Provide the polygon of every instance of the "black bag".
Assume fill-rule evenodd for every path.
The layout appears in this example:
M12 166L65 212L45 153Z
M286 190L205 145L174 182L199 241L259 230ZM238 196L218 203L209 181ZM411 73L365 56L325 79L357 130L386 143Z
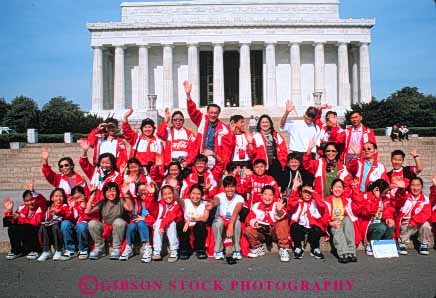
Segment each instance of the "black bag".
M6 216L4 217L3 218L3 227L9 227L17 223L16 222L16 221L14 217L12 216Z

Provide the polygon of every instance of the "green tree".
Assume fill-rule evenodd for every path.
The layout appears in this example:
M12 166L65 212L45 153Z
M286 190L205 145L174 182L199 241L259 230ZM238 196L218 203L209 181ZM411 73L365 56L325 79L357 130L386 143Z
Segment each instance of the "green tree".
M39 116L39 112L37 104L33 99L22 95L13 99L11 103L10 108L7 112L3 122L5 126L8 126L14 129L18 132L25 132L29 128L39 128L39 122L38 120Z
M4 122L3 121L8 111L10 110L11 106L11 105L6 102L4 98L0 98L0 124Z
M80 109L79 105L74 103L70 100L68 100L64 97L54 97L47 103L43 107L41 112L40 121L40 132L42 133L51 134L69 132L76 132L76 127L81 124L79 123L83 117L83 113Z

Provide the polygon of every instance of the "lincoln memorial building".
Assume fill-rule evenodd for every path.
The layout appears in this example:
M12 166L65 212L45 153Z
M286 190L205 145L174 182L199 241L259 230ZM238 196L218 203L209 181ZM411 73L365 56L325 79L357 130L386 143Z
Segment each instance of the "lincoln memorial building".
M339 15L339 0L194 0L167 2L126 2L121 4L121 21L101 23L88 23L87 27L91 34L91 46L93 50L92 87L92 112L103 116L113 112L119 118L126 108L133 107L139 113L148 109L147 94L157 94L156 109L162 112L165 107L186 110L186 98L182 84L187 79L193 83L192 98L202 107L214 102L224 108L222 113L230 115L235 112L245 115L267 113L273 116L282 114L285 100L291 99L295 103L297 114L301 115L305 108L314 104L314 92L322 92L321 100L332 104L340 115L354 103L371 101L371 80L369 47L374 19L341 19Z

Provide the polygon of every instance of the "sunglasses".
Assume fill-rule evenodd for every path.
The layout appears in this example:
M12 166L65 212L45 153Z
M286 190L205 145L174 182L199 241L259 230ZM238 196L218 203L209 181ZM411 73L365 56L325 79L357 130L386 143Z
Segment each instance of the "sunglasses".
M327 150L324 152L329 153L335 153L338 151L334 150Z
M182 118L173 118L172 121L177 122L181 122L185 120Z
M70 164L60 164L59 167L60 168L70 167Z

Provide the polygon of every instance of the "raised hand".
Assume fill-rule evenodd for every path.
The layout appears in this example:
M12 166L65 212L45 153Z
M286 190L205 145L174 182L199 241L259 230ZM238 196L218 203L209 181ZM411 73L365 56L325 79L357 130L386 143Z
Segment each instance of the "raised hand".
M107 123L103 123L105 122L101 123L100 123L97 129L98 129L99 132L103 132L107 126Z
M35 181L32 177L27 184L27 190L29 190L33 192L34 191L34 187Z
M6 197L5 199L4 197L3 204L4 208L8 211L11 212L13 209L14 204L12 200L8 197Z
M417 153L417 149L416 148L414 149L409 153L412 157L413 158L418 155Z
M167 106L164 111L164 121L168 123L170 121L171 115L170 109Z
M279 199L276 204L276 210L279 211L283 210L285 206L285 204L283 200L284 199Z
M314 138L311 138L309 141L307 152L312 152L312 149L316 146L316 142Z
M47 163L48 162L49 152L48 154L48 149L46 147L42 147L41 152L41 157L44 163Z
M332 105L328 104L329 103L325 103L323 104L322 104L318 107L321 109L328 109L332 108Z
M134 112L132 108L129 108L125 113L123 117L124 121L126 122L128 119L133 113Z
M120 170L119 172L121 175L125 175L124 174L127 168L127 164L128 163L124 162L120 165Z
M79 140L79 144L83 152L85 153L89 150L90 146L90 145L87 139L82 138L82 139Z
M89 192L91 193L97 190L98 188L98 186L94 184L89 184L88 187Z
M184 89L187 96L188 97L190 97L190 94L192 90L192 84L187 80L183 82Z
M294 110L295 106L293 102L289 100L287 100L285 104L285 111L288 113L290 113Z
M155 186L152 182L151 184L149 184L146 186L147 192L153 194L155 191Z
M433 185L436 186L436 173L433 173L432 176L431 180L432 178L432 181Z

